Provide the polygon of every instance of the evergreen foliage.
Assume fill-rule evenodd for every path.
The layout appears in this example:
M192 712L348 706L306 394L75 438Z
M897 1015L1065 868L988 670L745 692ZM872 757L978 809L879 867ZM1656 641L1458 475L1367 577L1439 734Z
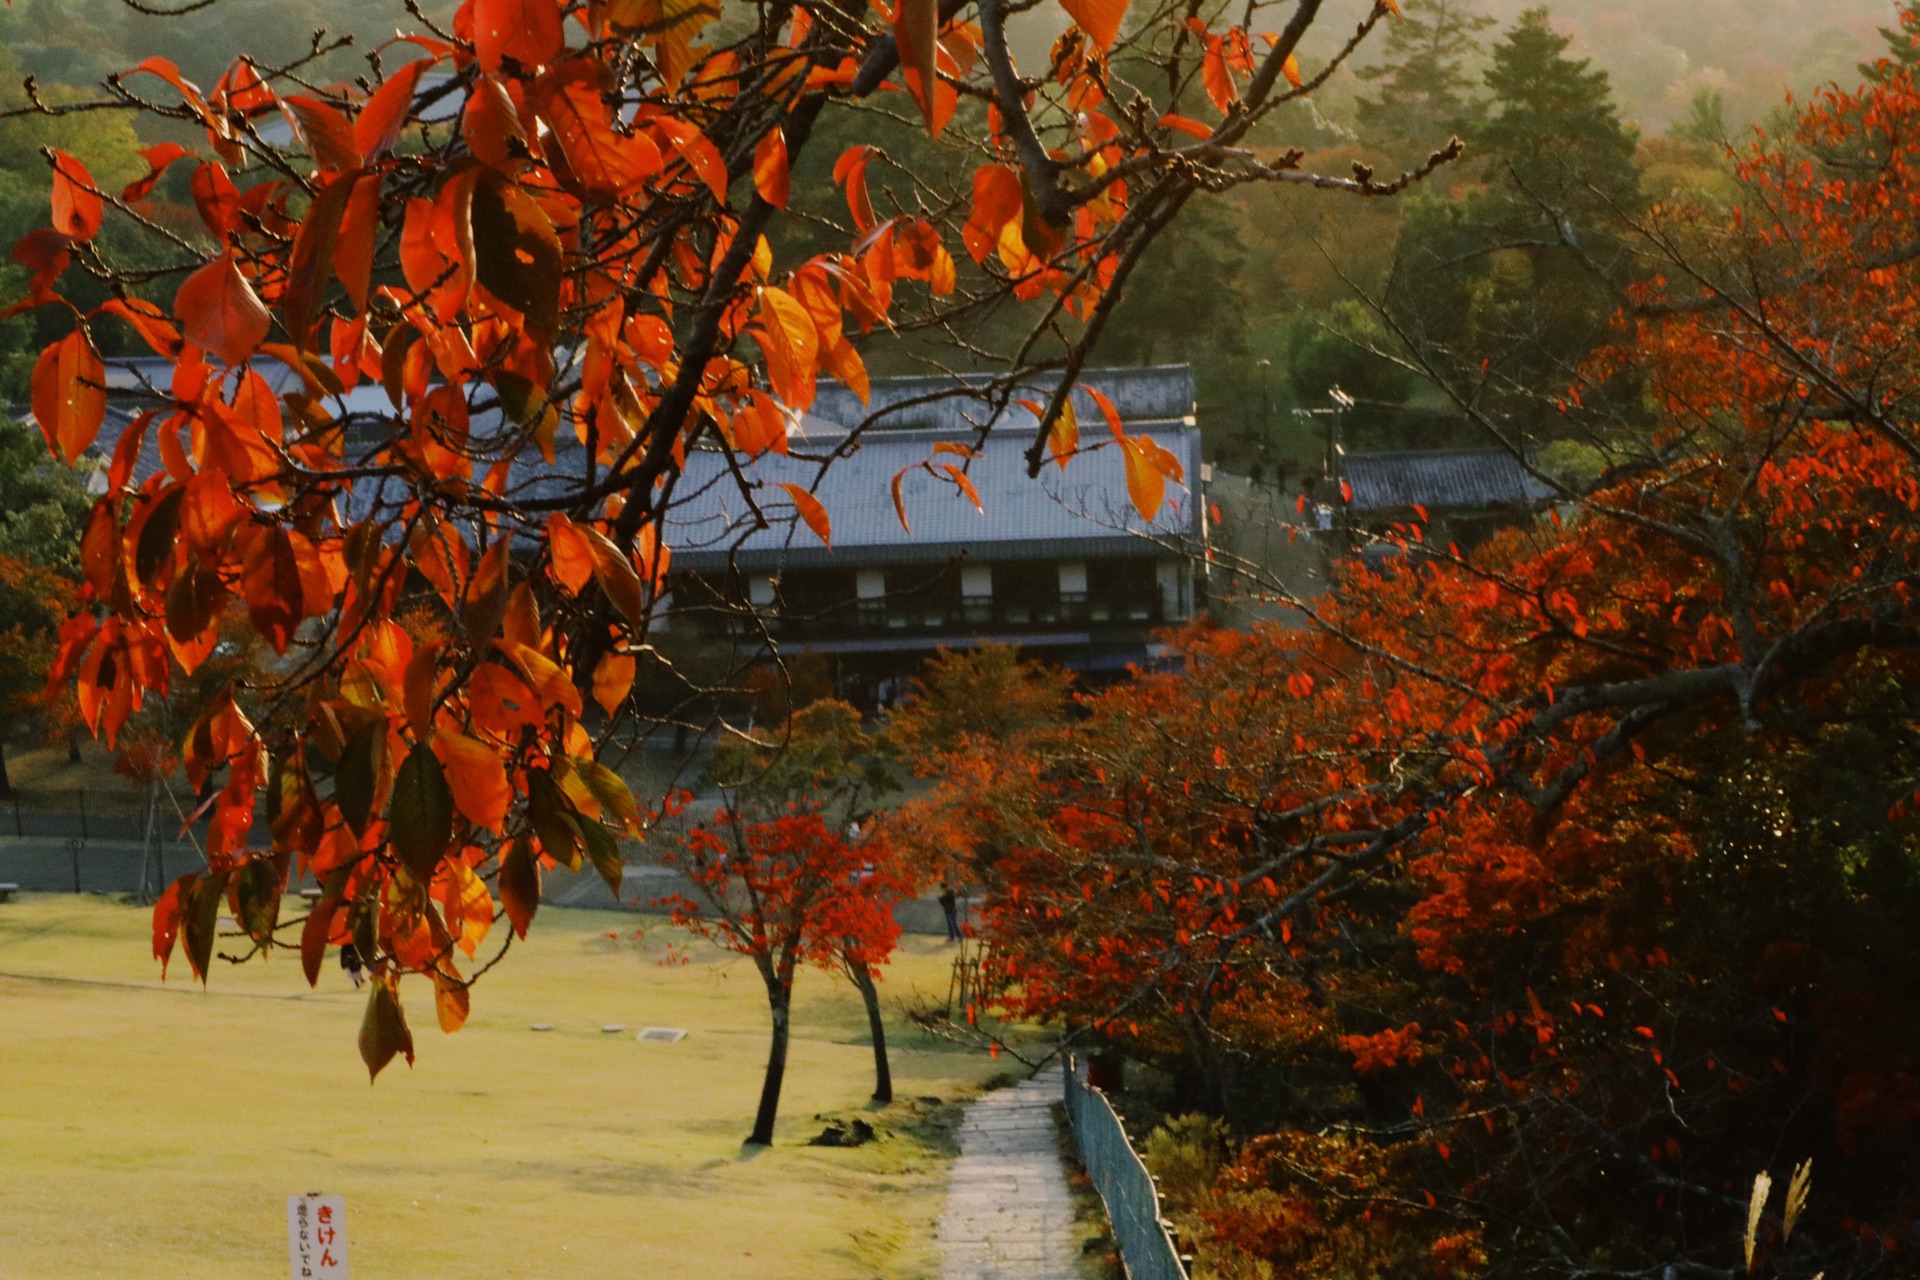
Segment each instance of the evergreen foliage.
M1388 61L1359 70L1360 79L1376 86L1374 94L1356 99L1355 113L1361 139L1404 162L1417 160L1455 136L1474 135L1484 116L1484 102L1479 94L1475 67L1485 55L1477 36L1496 22L1476 9L1471 0L1407 0L1403 20L1388 27L1383 47Z

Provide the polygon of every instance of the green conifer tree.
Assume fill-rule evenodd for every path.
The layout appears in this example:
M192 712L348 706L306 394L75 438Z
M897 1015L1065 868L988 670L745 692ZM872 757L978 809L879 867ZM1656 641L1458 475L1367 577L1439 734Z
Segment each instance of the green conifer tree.
M1915 44L1916 34L1904 24L1904 15L1915 7L1910 3L1901 7L1903 22L1891 27L1881 27L1879 32L1887 47L1886 58L1897 68L1910 69L1920 65L1920 47ZM1860 72L1871 81L1882 82L1886 77L1881 64L1877 62L1859 64Z
M1565 56L1571 39L1553 30L1546 7L1526 9L1514 27L1495 45L1484 81L1493 94L1492 113L1476 134L1487 162L1510 176L1532 200L1550 202L1570 215L1600 202L1630 202L1637 196L1640 170L1635 160L1639 133L1619 120L1607 72L1592 68L1590 61Z
M1446 143L1450 137L1472 135L1484 115L1484 104L1478 93L1474 68L1485 53L1477 34L1494 25L1495 19L1478 12L1469 0L1405 0L1402 19L1386 26L1385 63L1359 70L1359 78L1377 86L1377 95L1356 100L1356 119L1361 139L1404 162L1414 162Z
M1570 40L1552 29L1546 8L1530 8L1495 42L1483 80L1490 93L1484 120L1469 138L1471 171L1481 182L1450 200L1429 193L1407 202L1389 297L1398 330L1455 383L1479 388L1474 394L1487 409L1528 431L1555 432L1562 426L1546 405L1571 381L1588 352L1604 338L1619 286L1631 271L1622 221L1642 207L1637 131L1620 121L1607 74L1567 54Z

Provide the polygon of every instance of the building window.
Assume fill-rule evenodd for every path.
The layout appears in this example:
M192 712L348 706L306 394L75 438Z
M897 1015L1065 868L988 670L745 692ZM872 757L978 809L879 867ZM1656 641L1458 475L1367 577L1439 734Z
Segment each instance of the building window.
M962 612L964 621L969 625L985 625L993 620L993 569L987 565L966 564L961 567Z
M1088 618L1094 622L1135 623L1160 621L1160 594L1155 562L1148 559L1125 558L1094 561L1088 567Z
M861 569L856 572L856 589L858 621L861 628L876 629L886 626L886 585L884 572L877 569Z
M1019 627L1050 624L1059 618L1059 595L1054 564L1046 561L1016 561L994 565L993 601L995 617L1005 625Z
M1059 564L1057 574L1060 616L1066 620L1078 621L1086 620L1088 613L1087 567L1085 561L1064 561Z
M920 566L887 571L885 576L886 620L889 629L926 630L954 626L961 615L960 574L950 565Z
M1169 559L1157 562L1157 573L1161 619L1168 621L1184 620L1192 615L1191 596L1186 561Z
M856 590L855 575L847 570L814 568L788 569L779 581L779 601L781 628L788 636L829 633L844 629L853 618Z

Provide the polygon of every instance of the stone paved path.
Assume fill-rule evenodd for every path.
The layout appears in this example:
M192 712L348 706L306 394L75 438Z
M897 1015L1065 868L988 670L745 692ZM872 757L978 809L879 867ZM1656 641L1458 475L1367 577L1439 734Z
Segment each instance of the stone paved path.
M936 1229L942 1252L941 1280L1074 1280L1077 1245L1073 1230L1075 1208L1066 1184L1048 1107L1061 1097L1061 1079L1056 1069L1015 1086L998 1090L971 1104L956 1134L962 1151L952 1169L948 1203Z

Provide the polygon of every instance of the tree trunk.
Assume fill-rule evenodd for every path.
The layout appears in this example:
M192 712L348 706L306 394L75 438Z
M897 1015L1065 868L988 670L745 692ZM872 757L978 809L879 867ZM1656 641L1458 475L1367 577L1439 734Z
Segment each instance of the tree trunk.
M772 1021L771 1043L761 1095L753 1129L746 1142L755 1145L771 1145L788 1052L790 1016L791 986L776 982L769 985L769 998Z
M157 774L149 781L149 802L143 836L143 852L140 889L143 901L156 898L165 886L163 863L159 859L159 843L158 838L160 781ZM149 891L148 868L151 863L155 871L150 898Z
M83 762L81 751L81 739L79 730L69 730L67 735L68 757L68 763L77 765Z
M4 742L0 740L0 798L13 795L13 788L7 771Z
M1176 1072L1175 1092L1181 1108L1223 1118L1227 1114L1225 1069L1218 1042L1205 1015L1190 1015L1185 1019L1187 1060L1182 1069Z
M894 1099L881 1008L871 971L863 964L847 962L846 967L849 977L862 996L869 1021L875 1064L875 1087L871 1098L875 1103L888 1104Z

